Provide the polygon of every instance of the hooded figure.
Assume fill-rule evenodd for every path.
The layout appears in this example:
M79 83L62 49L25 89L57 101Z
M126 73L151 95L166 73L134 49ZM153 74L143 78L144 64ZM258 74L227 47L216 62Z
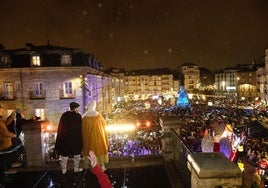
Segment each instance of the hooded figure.
M35 120L33 117L31 119L27 119L25 118L26 112L26 110L25 109L21 110L22 109L16 109L16 114L15 118L10 124L8 127L8 129L9 131L14 133L18 135L16 136L19 137L22 131L24 125L26 125L26 124Z
M61 164L62 170L62 174L65 174L67 171L67 163L69 156L73 156L74 158L74 172L78 172L83 170L79 168L80 159L80 155L82 152L82 145L83 147L82 138L82 132L81 128L82 122L82 118L80 114L78 113L77 109L79 106L79 104L75 102L71 102L70 105L70 110L63 113L63 115L61 116L58 128L57 136L56 138L55 149L58 153L58 154L62 156Z
M97 112L96 109L96 101L93 100L88 103L86 112L83 116L82 121L82 126L83 148L83 154L84 156L88 156L89 152L89 151L93 151L95 154L97 158L98 163L100 164L103 169L105 169L104 164L108 163L108 138L107 134L105 130L106 123L105 120L102 115ZM85 162L87 158L87 157L85 157Z

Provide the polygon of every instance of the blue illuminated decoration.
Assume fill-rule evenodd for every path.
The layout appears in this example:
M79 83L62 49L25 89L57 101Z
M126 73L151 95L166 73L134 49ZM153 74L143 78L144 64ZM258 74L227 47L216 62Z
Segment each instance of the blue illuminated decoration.
M180 86L180 89L178 93L178 96L176 105L179 107L187 107L189 106L188 95L183 86Z

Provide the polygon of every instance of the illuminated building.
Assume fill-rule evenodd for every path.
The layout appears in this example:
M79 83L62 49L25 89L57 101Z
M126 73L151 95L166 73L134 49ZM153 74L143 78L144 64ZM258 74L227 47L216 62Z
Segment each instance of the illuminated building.
M75 101L80 104L79 111L82 114L89 99L95 99L98 103L97 109L102 113L108 113L112 108L113 100L111 97L113 93L111 81L111 77L104 74L102 70L103 68L99 61L91 54L87 53L80 49L56 46L52 45L48 42L45 46L36 46L28 42L24 48L7 50L2 45L0 48L0 102L4 105L7 110L5 115L7 116L12 111L18 108L26 109L29 119L33 114L40 117L43 120L48 120L57 125L62 113L68 110L70 102Z
M126 71L125 76L125 90L126 96L128 99L132 99L136 100L141 99L145 99L152 95L158 95L158 96L167 94L174 91L178 91L179 87L179 81L174 79L172 71L168 69L142 69L144 70Z
M200 72L198 66L194 64L190 63L186 63L180 66L180 71L184 76L184 80L183 85L184 83L184 88L188 93L192 93L194 89L199 89L200 81Z
M233 67L229 67L216 73L215 76L215 82L216 90L217 90L219 94L223 94L229 97L235 97L239 100L247 99L248 100L253 100L260 95L257 93L261 91L256 89L261 87L260 82L257 83L257 71L259 68L259 74L262 66L262 64L254 65L256 64L246 64L244 65L238 65Z

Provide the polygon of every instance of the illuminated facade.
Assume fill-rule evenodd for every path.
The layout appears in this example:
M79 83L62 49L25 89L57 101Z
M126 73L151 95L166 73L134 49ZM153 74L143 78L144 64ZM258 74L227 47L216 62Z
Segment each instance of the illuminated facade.
M257 72L256 68L252 69L248 68L250 69L242 69L237 72L237 95L239 98L244 97L244 98L253 99L253 100L258 96L257 91L257 87L256 89L257 83L257 79L256 72Z
M28 43L25 48L10 50L6 50L2 47L0 50L0 102L7 108L6 116L14 110L18 108L22 108L27 110L28 119L34 114L42 118L40 120L48 120L57 125L61 114L69 108L69 103L76 100L80 105L79 112L83 114L84 108L90 98L96 100L98 104L97 108L99 112L104 113L111 111L113 103L112 92L111 77L106 75L102 72L102 68L99 62L91 55L79 49L61 47L48 44L44 46L38 46Z
M129 71L125 73L125 92L126 96L125 97L129 99L145 99L152 95L164 95L169 93L174 92L176 93L179 89L179 81L173 79L173 75L171 71L168 69L147 69L143 70Z
M263 101L266 100L267 102L268 97L267 93L265 89L265 67L260 67L257 69L256 76L256 80L257 84L256 87L258 98L259 98Z
M180 71L184 76L184 88L188 93L192 93L194 89L199 89L200 85L200 74L199 67L197 65L190 63L186 63L182 65L181 64Z
M219 93L224 94L231 93L235 93L237 90L237 73L238 69L236 67L232 68L234 67L230 68L227 68L221 71L216 73L215 76L215 88Z
M264 98L266 102L267 105L268 102L268 46L265 50L265 58L264 56L265 62L265 82L266 80L264 88L264 92L263 95L264 93Z
M261 64L246 64L242 65L238 65L234 67L230 67L220 71L215 74L215 89L217 90L218 94L221 94L226 95L230 97L235 97L239 100L244 100L246 99L255 100L256 97L260 97L263 98L262 94L260 93L264 91L263 81L264 83L263 69L263 65Z

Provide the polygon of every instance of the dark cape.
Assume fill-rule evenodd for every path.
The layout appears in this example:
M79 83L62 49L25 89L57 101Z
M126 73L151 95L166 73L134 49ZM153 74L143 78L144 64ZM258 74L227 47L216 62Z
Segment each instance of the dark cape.
M82 138L82 118L80 114L74 111L68 111L62 114L59 124L57 134L55 145L55 149L60 155L65 156L76 155L81 154L83 145Z

